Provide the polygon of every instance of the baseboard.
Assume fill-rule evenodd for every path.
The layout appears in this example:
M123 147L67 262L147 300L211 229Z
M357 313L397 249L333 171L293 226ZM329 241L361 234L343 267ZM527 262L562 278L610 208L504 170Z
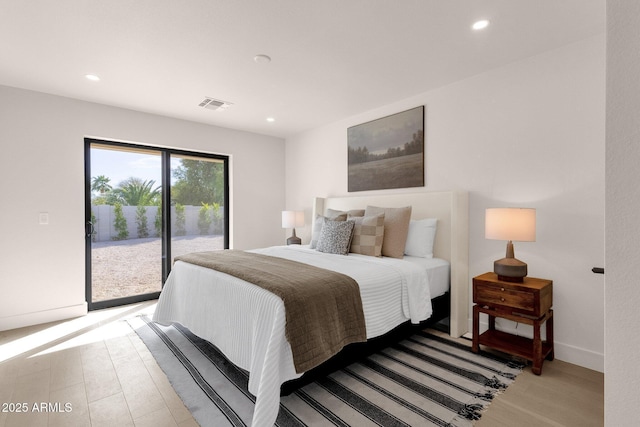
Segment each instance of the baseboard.
M556 359L586 368L600 372L604 372L604 354L585 349L561 342L556 339L554 341L554 354ZM514 322L504 321L504 319L496 319L496 329L515 335L522 336L529 338L533 338L533 331L531 326L522 324L516 325ZM481 321L480 326L481 333L488 329L488 323ZM542 338L546 339L544 327L542 329ZM472 322L470 318L469 323L469 330L472 331Z
M560 360L565 361L580 366L603 373L604 373L604 354L595 352L563 343L556 342L554 343L555 351L555 357Z
M45 323L73 318L86 315L88 312L88 307L86 302L75 305L28 313L4 317L0 317L0 331L9 330L29 326Z

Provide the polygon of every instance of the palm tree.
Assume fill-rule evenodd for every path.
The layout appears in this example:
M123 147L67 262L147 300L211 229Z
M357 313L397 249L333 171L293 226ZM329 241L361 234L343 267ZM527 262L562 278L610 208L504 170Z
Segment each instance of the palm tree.
M99 192L102 195L108 191L112 190L112 186L109 183L111 179L103 175L99 175L92 178L91 190Z
M118 185L118 188L114 189L111 193L114 199L130 206L151 205L158 205L160 201L161 191L161 185L154 188L155 180L145 180L135 177L130 177Z

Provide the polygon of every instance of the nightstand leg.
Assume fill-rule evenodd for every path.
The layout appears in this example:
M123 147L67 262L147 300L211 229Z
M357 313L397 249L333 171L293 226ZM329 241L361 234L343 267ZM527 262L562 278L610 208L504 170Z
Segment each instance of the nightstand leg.
M550 347L550 351L546 358L546 359L550 361L554 360L554 346L553 323L553 310L549 310L549 317L546 323L546 337L547 343Z
M541 333L540 329L541 325L539 319L533 322L534 331L533 346L533 361L532 372L537 375L540 375L542 370L542 348Z
M473 319L472 324L473 322L472 341L472 352L477 353L479 352L479 308L476 304L473 307Z

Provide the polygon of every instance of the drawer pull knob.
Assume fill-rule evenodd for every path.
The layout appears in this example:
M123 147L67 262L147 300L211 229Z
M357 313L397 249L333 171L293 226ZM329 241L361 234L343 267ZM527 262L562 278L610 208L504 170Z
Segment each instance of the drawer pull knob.
M502 296L500 299L503 303L505 300Z
M503 288L502 286L501 291L505 291L504 286Z

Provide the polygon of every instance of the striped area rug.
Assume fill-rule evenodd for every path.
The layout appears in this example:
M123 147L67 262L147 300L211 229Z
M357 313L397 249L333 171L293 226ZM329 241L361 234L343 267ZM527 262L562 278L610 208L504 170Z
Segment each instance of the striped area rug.
M506 388L523 368L487 354L478 355L471 352L468 348L421 330L406 339L383 349L359 361L319 379L282 398L276 426L469 426L480 417L495 395ZM201 426L250 426L255 398L247 391L248 373L232 364L210 343L197 337L185 328L177 324L167 327L153 323L143 315L129 322L147 346L178 394Z

